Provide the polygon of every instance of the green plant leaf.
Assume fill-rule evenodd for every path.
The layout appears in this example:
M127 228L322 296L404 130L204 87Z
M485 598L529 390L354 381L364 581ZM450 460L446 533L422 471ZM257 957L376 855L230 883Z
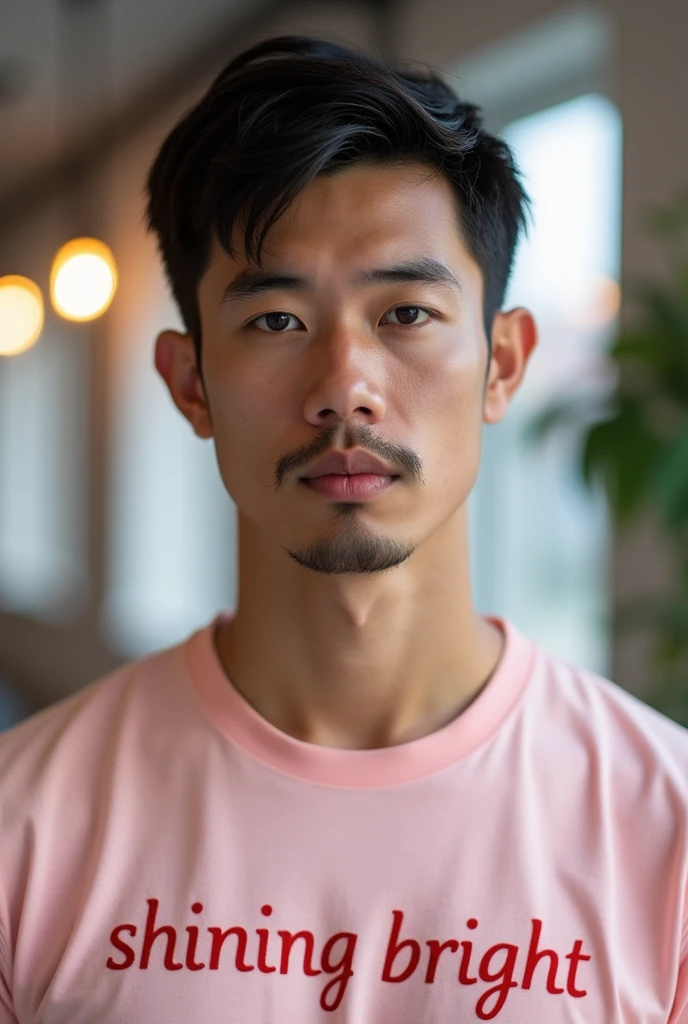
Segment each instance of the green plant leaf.
M688 188L684 188L679 193L675 201L669 205L655 206L646 211L643 221L647 230L654 235L661 237L669 237L679 235L688 229Z
M688 645L685 633L678 632L674 629L665 628L657 639L654 648L654 656L655 662L663 672L677 668L685 657Z
M605 353L619 370L613 393L604 396L605 409L590 423L591 404L585 395L560 398L540 411L525 427L527 441L540 440L557 426L584 426L578 470L589 488L596 479L602 482L617 526L646 504L656 512L669 535L676 572L675 594L645 597L624 604L609 615L613 630L622 631L643 625L651 627L655 641L651 682L641 699L688 728L688 185L672 204L650 210L645 217L646 228L662 241L671 269L669 282L630 282L625 274L624 291L637 297L640 319L636 326L616 333Z
M649 478L649 487L658 509L665 523L669 528L673 528L688 519L688 423L676 440L659 454L658 461Z
M649 706L682 725L688 728L688 672L675 672L663 674L656 668L657 677L644 692L640 695L640 699Z
M619 523L625 521L636 511L647 494L649 476L662 449L662 443L647 429L640 402L628 396L620 396L618 411L613 418L594 424L583 438L581 470L585 483L592 488L595 477L602 480L611 509Z
M638 296L646 313L646 323L643 333L653 339L661 354L661 367L665 373L664 383L669 392L688 403L688 302L659 286L652 284L643 284L638 289Z
M618 361L627 359L643 363L658 371L665 371L672 368L672 349L662 334L641 328L631 331L627 331L616 336L607 351L610 357Z
M683 302L688 304L688 261L683 262L679 261L676 268L675 275L676 290L678 295L681 296Z

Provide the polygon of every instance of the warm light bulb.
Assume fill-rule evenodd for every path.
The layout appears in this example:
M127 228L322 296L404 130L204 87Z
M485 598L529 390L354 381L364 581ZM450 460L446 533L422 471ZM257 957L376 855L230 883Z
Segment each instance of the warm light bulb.
M0 355L16 355L30 348L37 340L42 330L44 319L44 304L41 290L31 279L17 275L9 275L0 278Z
M65 244L58 252L53 262L50 285L52 302L55 309L63 318L76 321L88 321L96 318L106 311L112 301L117 285L117 271L112 251L102 242L93 238L77 238Z

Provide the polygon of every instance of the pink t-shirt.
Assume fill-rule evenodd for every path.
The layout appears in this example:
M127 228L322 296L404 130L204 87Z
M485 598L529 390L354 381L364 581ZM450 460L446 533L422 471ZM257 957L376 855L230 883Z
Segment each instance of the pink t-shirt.
M294 739L265 721L226 679L215 651L212 631L224 613L179 645L130 663L0 735L0 1024L411 1024L444 1024L488 1020L516 1024L688 1024L688 732L607 679L555 658L501 617L486 616L506 632L506 649L489 683L458 717L431 735L394 747L358 751L322 747Z

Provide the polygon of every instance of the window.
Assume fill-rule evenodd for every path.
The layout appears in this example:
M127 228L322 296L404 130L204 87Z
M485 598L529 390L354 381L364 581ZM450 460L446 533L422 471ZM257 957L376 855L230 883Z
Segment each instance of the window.
M609 386L600 350L615 327L620 255L621 126L617 110L604 96L592 93L578 97L510 123L500 133L512 147L534 207L528 238L521 240L503 309L521 305L532 311L539 328L539 342L506 418L497 425L484 424L482 470L469 500L475 600L480 610L510 616L519 627L559 656L608 676L610 656L607 621L609 524L606 504L601 493L590 495L576 474L577 438L557 432L534 448L526 446L523 428L532 415L555 395L583 380L597 390Z
M117 311L116 337L120 340L115 388L115 419L112 432L107 595L102 612L102 628L110 643L125 657L136 657L175 642L206 623L220 607L234 606L236 586L235 551L235 506L225 491L217 468L213 440L200 440L173 403L153 364L155 337L164 326L179 327L179 315L168 292L154 249L140 242L136 258L137 273L124 282Z
M52 623L67 621L88 599L86 560L87 429L88 376L81 349L85 340L62 329L55 319L48 316L43 334L33 347L20 355L3 360L0 376L0 586L0 606Z

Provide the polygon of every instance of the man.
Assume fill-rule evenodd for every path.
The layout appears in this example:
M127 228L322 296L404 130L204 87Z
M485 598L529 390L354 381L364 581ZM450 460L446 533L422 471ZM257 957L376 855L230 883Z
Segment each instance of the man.
M117 1024L171 1022L413 1024L495 1019L511 1024L687 1024L688 738L685 730L606 679L554 658L504 618L477 615L471 600L466 504L479 468L482 426L504 418L536 345L536 325L527 309L500 309L527 200L507 145L482 130L478 109L459 101L436 75L400 70L326 41L287 36L262 43L233 60L165 141L148 176L148 217L187 330L161 332L154 361L177 406L200 438L213 438L221 477L239 513L239 602L177 646L128 665L26 721L1 738L0 1024Z

